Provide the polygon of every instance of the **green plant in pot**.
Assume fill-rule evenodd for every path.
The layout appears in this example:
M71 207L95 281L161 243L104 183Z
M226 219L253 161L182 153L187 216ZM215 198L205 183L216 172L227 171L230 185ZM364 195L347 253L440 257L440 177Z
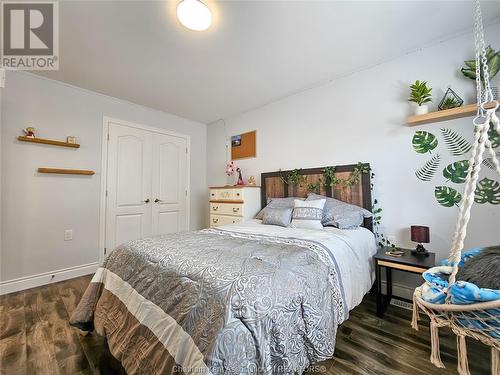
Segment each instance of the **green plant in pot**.
M486 56L488 67L488 71L490 80L494 78L500 69L500 51L495 51L490 45L486 49ZM476 60L468 60L464 62L467 67L461 68L461 71L465 77L476 80ZM498 99L498 87L492 87L493 95L495 99ZM481 68L480 73L480 79L484 86L483 70Z
M420 115L428 113L428 106L425 104L432 101L431 92L432 88L428 87L426 81L422 81L416 80L410 87L410 96L409 101L417 104L415 111L415 115Z

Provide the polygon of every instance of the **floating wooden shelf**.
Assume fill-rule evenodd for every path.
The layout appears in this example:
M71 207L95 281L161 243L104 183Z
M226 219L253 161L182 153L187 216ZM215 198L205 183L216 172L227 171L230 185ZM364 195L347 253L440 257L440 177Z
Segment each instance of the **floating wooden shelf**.
M78 144L74 144L62 141L51 140L47 139L39 138L29 138L24 136L20 136L16 139L20 140L18 141L27 142L45 144L59 146L73 148L78 148L81 146Z
M436 122L445 121L460 118L475 116L477 109L477 104L471 104L469 105L461 106L461 107L438 111L416 116L410 116L407 120L408 126L413 126Z
M38 172L41 173L62 174L86 175L93 175L96 173L92 170L88 170L68 169L48 168L38 168Z

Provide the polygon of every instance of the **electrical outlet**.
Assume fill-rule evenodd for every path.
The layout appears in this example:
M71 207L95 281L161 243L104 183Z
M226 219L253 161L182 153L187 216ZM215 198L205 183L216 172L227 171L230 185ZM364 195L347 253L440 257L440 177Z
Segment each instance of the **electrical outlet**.
M73 238L73 230L69 229L71 230L65 230L64 233L64 240L67 241L71 241Z

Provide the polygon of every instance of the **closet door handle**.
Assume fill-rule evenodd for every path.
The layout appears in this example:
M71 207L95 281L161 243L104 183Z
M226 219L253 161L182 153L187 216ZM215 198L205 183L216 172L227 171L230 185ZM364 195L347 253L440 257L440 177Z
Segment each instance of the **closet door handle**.
M146 204L150 202L150 200L148 197L145 201L144 199L144 203L146 203Z
M153 201L156 203L162 202L163 201L157 198Z

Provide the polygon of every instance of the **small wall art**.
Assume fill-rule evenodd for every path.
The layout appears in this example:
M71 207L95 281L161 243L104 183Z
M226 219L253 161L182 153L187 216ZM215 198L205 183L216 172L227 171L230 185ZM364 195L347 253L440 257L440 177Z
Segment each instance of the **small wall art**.
M231 136L231 159L234 160L240 159L251 158L256 157L256 131L249 132L237 135Z

